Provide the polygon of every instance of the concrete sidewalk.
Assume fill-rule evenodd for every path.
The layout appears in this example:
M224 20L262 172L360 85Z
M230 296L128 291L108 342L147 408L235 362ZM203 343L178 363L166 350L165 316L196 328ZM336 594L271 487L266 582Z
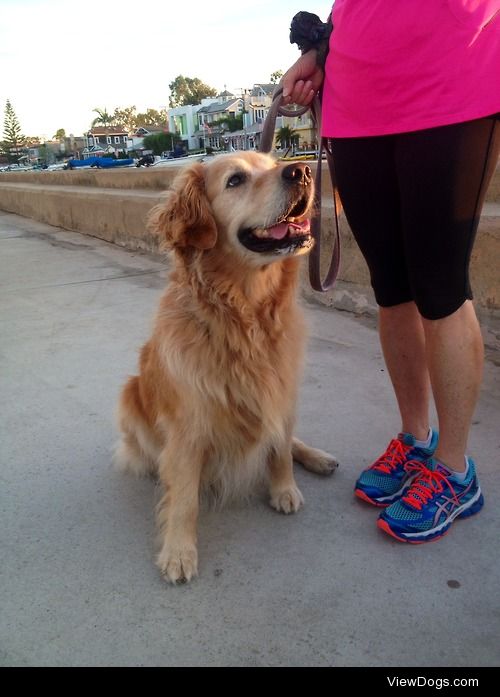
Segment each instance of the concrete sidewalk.
M297 477L307 505L297 516L279 516L261 499L248 506L201 514L199 539L200 577L189 586L169 587L153 565L154 504L159 496L153 481L135 481L111 470L110 455L116 434L112 416L118 391L126 375L135 371L138 348L148 335L151 318L167 275L160 259L0 212L0 277L1 435L0 664L22 666L204 666L484 666L500 664L500 616L498 598L500 583L500 374L498 355L486 364L484 387L471 434L470 451L477 459L487 505L479 516L455 523L452 533L436 544L413 546L396 543L375 528L377 511L353 498L352 488L358 472L381 452L400 425L372 321L307 304L310 340L297 428L299 437L338 456L341 466L333 478L321 479L298 468Z

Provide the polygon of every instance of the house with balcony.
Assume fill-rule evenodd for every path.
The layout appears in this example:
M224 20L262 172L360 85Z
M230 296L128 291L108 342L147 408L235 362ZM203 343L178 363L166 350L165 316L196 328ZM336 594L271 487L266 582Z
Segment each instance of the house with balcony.
M255 83L247 98L248 102L247 110L248 116L245 129L249 137L249 140L254 142L257 148L260 138L260 133L272 102L273 95L277 85L273 83ZM291 117L279 116L276 121L276 129L278 132L280 128L287 126L297 134L298 144L297 150L311 150L316 149L317 145L316 131L309 112L301 116Z
M85 135L87 143L82 152L84 158L91 156L113 156L126 155L128 151L128 134L127 130L120 126L97 126L92 128Z
M243 118L244 110L244 98L232 96L225 91L217 100L207 104L203 104L197 113L198 124L198 128L195 135L199 140L199 148L210 147L216 149L229 149L226 147L230 142L230 126L226 120L234 120L239 117Z

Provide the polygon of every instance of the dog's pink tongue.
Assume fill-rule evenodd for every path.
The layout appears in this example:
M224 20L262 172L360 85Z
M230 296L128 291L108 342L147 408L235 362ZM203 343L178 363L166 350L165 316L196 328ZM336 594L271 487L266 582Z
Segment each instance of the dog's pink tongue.
M278 224L268 228L268 232L270 237L276 239L283 239L286 235L288 231L289 224L285 222Z
M295 232L308 232L310 228L310 220L306 220L300 223L283 222L273 226L268 229L269 236L275 239L283 239L286 235L290 228L292 234Z

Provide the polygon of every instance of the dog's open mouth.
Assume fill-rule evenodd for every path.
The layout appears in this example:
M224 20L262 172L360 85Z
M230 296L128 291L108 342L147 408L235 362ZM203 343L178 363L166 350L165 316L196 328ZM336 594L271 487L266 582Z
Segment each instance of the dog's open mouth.
M285 217L269 227L255 228L243 228L238 233L238 238L241 244L252 252L263 253L290 254L297 251L310 248L313 243L310 226L310 219L292 215L300 210L297 204Z

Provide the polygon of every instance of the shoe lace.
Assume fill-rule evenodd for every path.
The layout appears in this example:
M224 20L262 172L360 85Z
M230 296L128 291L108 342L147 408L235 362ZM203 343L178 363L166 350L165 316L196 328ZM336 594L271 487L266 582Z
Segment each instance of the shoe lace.
M403 501L412 507L420 511L425 504L437 493L443 492L445 485L449 488L452 494L452 499L456 505L460 505L460 502L455 491L448 478L440 470L430 470L426 465L421 462L415 461L409 461L405 466L407 473L417 472L417 475L410 486L405 496L401 497Z
M370 468L388 474L390 474L397 466L405 463L407 454L411 450L411 446L407 445L398 439L394 439L389 444L386 450Z

